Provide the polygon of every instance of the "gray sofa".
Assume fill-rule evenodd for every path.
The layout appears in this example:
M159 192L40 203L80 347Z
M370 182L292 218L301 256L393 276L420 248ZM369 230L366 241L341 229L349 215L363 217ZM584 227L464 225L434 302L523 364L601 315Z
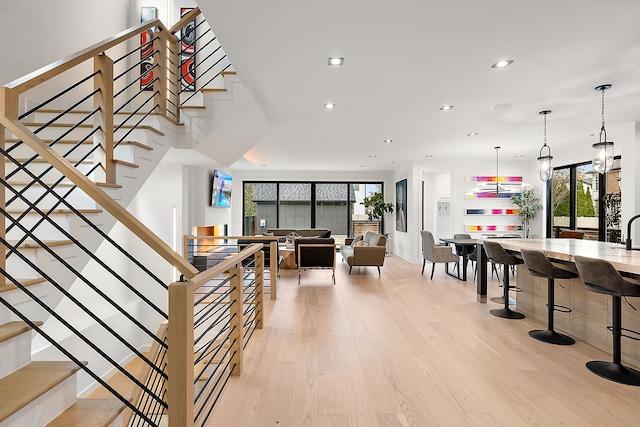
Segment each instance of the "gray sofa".
M340 247L340 252L343 258L343 262L346 262L349 266L349 275L353 266L376 266L380 275L380 268L384 263L386 252L386 244L387 240L386 236L371 231L367 231L364 236L359 236L350 241L351 239L344 241L352 244L346 244ZM359 240L365 244L358 244Z
M327 229L297 229L275 228L271 228L266 231L267 234L272 234L277 237L280 242L285 242L286 236L293 232L302 237L330 237L331 230Z

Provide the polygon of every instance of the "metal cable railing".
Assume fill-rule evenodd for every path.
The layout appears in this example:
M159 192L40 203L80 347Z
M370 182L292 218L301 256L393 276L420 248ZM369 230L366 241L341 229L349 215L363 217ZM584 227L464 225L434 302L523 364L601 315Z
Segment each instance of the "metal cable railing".
M194 10L197 49L187 55L179 51L180 40L173 36L186 21L167 31L159 21L141 24L71 58L65 63L4 88L9 113L35 100L36 105L21 113L0 118L0 124L15 135L0 150L8 163L0 182L5 189L4 203L0 208L6 226L0 240L7 250L0 266L0 275L30 302L19 309L0 294L0 302L39 334L42 348L55 348L79 366L84 374L79 382L104 387L132 411L128 425L159 426L171 407L167 384L170 349L171 333L154 332L159 322L172 321L168 309L171 287L158 271L172 265L191 278L197 271L158 240L157 248L149 243L156 237L129 217L121 217L126 211L104 197L91 181L116 186L114 158L133 157L128 139L133 137L138 145L145 143L143 130L158 127L157 115L179 122L180 108L231 67L208 23ZM262 320L263 256L254 259L252 254L238 254L223 262L236 272L228 276L214 266L195 277L214 274L222 279L208 279L191 297L194 304L192 324L194 331L193 352L186 358L194 361L194 371L186 375L197 389L190 415L197 426L205 423L229 378L240 373L242 350ZM106 369L118 372L134 386L135 397L123 395L102 378ZM136 376L123 361L133 357L141 360L146 374ZM136 236L146 243L145 255L127 252ZM140 33L156 26L153 40L138 47ZM185 84L184 61L193 62L191 87ZM151 55L139 59L135 56L152 45ZM118 222L125 226L120 234L109 233ZM144 61L153 62L144 74L140 71ZM153 349L148 352L139 350L141 341ZM153 78L142 84L146 73L153 73ZM33 319L45 320L40 328ZM92 215L100 215L100 221L93 221ZM237 270L244 263L247 271Z

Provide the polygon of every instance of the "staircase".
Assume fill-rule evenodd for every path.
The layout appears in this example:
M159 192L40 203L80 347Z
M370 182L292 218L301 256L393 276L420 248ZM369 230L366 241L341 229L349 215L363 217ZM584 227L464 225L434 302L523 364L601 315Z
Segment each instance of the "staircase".
M0 408L0 427L17 426L80 426L93 427L122 426L122 414L126 406L116 399L77 399L76 374L80 368L75 363L68 361L54 361L40 362L30 360L32 329L22 322L14 321L0 325L0 358L3 362L0 368L0 393L3 397L3 402ZM69 408L61 412L61 408Z
M248 150L247 139L257 141L267 122L252 129L242 125L249 115L261 114L249 90L244 87L226 64L214 79L200 74L207 81L224 79L225 88L202 90L194 95L180 93L179 72L162 70L162 63L176 64L177 41L174 37L190 19L202 19L197 9L169 30L158 21L144 23L66 59L54 68L47 67L0 89L0 146L3 156L0 189L5 203L0 205L6 225L0 239L7 257L0 264L0 392L4 399L0 409L0 427L161 425L172 395L167 396L167 343L171 343L161 324L169 319L170 277L167 273L172 267L189 279L198 271L128 212L127 208L170 147L192 149L230 164ZM214 362L224 364L228 375L239 375L242 343L252 335L242 331L262 323L257 301L249 314L235 313L234 329L240 334L232 345L230 338L214 340L204 348L225 350ZM160 36L153 40L158 77L148 88L140 87L130 55L121 51L139 42L141 33L153 27ZM175 347L187 350L186 365L195 361L195 371L185 374L187 384L193 384L193 377L217 384L221 375L210 363L205 353L188 354L193 341ZM135 393L127 396L110 387L106 379L116 374L130 382ZM221 391L199 384L196 400L204 393L203 408L209 409ZM178 413L187 419L173 424L192 426L193 410L180 411L178 401L168 418ZM115 399L76 399L89 394L102 385ZM128 371L128 362L135 359L144 365L142 376ZM233 129L242 129L236 137L243 144L233 144ZM230 270L231 261L209 277ZM65 73L62 87L54 72ZM45 93L52 98L38 101L38 93ZM79 88L83 92L74 99L70 93ZM35 106L18 115L23 105ZM177 328L179 338L190 335ZM53 87L37 88L51 80ZM129 72L128 83L119 79Z

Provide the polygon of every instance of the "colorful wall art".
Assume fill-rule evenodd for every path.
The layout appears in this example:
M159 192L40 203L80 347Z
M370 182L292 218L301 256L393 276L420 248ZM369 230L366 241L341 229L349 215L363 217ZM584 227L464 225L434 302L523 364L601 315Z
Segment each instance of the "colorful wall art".
M180 35L180 50L181 72L181 81L182 91L187 92L194 92L196 88L196 20L194 19L182 28ZM180 16L183 17L194 8L180 8Z
M522 184L522 176L497 176L499 177L493 176L468 176L466 181L470 182L490 184L495 184L496 182L500 183L509 184Z
M519 225L467 225L465 228L467 232L510 232L515 233L522 230L522 227Z
M150 91L153 90L153 84L154 76L153 69L154 65L153 54L153 49L154 29L151 28L140 34L140 40L141 44L140 55L141 62L140 67L140 90ZM157 13L157 9L154 7L142 7L141 9L140 22L142 23L156 19Z
M479 209L475 209L465 209L465 215L518 215L521 211L518 209L505 209L501 208Z

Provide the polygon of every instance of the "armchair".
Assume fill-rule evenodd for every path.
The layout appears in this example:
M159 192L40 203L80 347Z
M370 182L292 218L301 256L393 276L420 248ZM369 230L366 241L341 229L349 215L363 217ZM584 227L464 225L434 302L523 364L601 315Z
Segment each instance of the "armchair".
M300 238L295 240L295 252L297 261L298 273L298 284L300 284L301 274L301 270L312 269L332 269L332 279L335 286L336 247L334 238Z
M460 259L458 255L452 253L450 246L442 246L436 245L432 233L428 231L421 230L423 258L422 275L424 272L426 261L430 261L432 264L431 280L433 277L436 263L442 263L455 262L459 269L459 263Z

